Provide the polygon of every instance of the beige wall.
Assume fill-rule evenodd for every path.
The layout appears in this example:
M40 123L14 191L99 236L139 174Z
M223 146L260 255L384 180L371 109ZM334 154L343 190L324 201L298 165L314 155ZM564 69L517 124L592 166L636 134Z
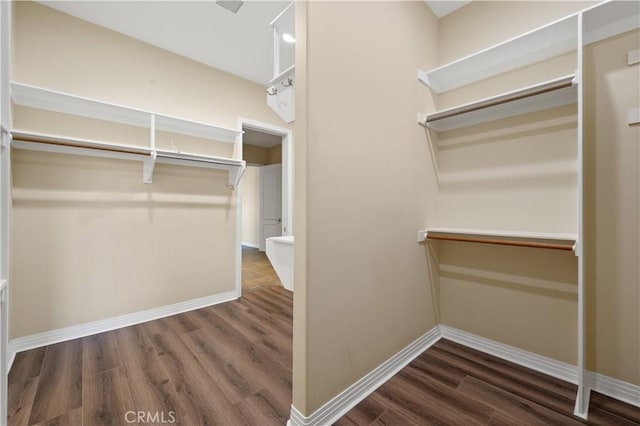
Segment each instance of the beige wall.
M429 94L415 78L417 68L430 68L436 65L437 21L423 2L308 2L306 6L306 31L296 59L297 107L297 139L296 188L306 187L306 200L296 199L296 238L294 324L294 406L307 415L433 327L435 322L424 246L417 243L416 232L436 220L435 183L423 130L416 123L417 113L432 107Z
M257 247L259 244L259 203L260 167L248 166L242 180L242 243Z
M143 185L141 163L20 151L14 150L13 176L11 334L13 338L148 309L233 290L235 283L236 208L235 192L227 189L227 172L195 168L157 165L153 185ZM279 126L286 126L265 104L263 87L31 2L15 2L13 78L17 81L198 121L236 128L238 115ZM125 126L107 126L94 120L75 119L45 112L16 108L15 124L34 130L55 128L58 132L111 141L146 145L146 132ZM161 133L158 144L169 146L172 140L183 151L231 156L232 145Z
M586 252L588 312L588 369L640 386L640 237L640 126L627 124L627 111L640 105L640 65L627 66L627 51L640 49L640 31L635 31L590 45L585 51L585 87L587 98L585 113L585 151L587 168L586 185Z

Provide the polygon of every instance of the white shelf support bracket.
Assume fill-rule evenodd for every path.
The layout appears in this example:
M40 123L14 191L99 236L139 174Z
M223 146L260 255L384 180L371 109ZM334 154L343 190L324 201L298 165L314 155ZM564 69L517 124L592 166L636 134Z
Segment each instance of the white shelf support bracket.
M429 80L428 74L424 71L420 69L418 69L417 74L417 79L426 86L430 88L431 88L431 86Z
M3 151L10 147L11 141L11 134L3 125L0 130L0 147L2 151Z
M640 108L633 108L635 109L630 109L628 112L628 125L636 125L640 124Z
M576 257L582 256L581 255L581 245L579 241L577 239L576 241L572 247L572 251L573 251Z
M147 184L151 184L153 181L153 176L157 155L155 144L155 115L151 113L150 118L150 143L151 153L149 158L143 161L143 183Z
M234 190L238 187L246 169L246 164L244 161L241 166L236 166L229 169L229 173L228 188Z
M417 239L418 237L418 242L425 242L427 239L428 235L428 231L424 230L419 230L418 232Z
M571 82L573 86L576 86L581 84L580 77L581 74L580 74L579 70L575 70L574 75L574 77Z
M143 183L148 184L153 183L153 175L156 162L157 154L155 150L154 150L148 159L143 160Z

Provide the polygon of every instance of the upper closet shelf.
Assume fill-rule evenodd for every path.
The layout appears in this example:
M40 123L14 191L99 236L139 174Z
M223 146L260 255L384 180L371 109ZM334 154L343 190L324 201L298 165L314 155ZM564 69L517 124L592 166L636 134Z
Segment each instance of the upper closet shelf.
M574 80L574 75L569 75L560 78L516 90L433 113L424 116L421 123L436 131L445 131L522 114L577 102L577 92Z
M631 30L640 28L640 1L607 1L495 45L470 55L428 71L418 70L418 79L438 94L506 72L551 58L576 49L578 45L579 19L583 14L582 37L582 44L589 44Z
M233 143L242 131L182 119L128 107L95 100L16 82L11 82L11 96L14 103L18 105L107 121L146 128L150 128L151 116L155 116L155 130L164 131L213 140Z
M236 159L160 150L149 147L115 144L83 139L71 138L19 130L12 130L12 147L19 149L108 158L142 161L143 165L143 183L151 183L156 163L161 163L228 170L229 175L228 188L235 189L243 176L246 166L245 161Z
M577 17L573 15L511 39L427 72L418 69L418 79L438 94L512 70L544 60L577 49Z

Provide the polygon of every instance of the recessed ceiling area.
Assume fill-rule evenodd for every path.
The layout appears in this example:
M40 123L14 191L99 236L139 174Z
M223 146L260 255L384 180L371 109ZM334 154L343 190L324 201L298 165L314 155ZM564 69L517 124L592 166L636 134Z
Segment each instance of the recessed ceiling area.
M424 0L433 12L439 19L466 5L471 1L458 1L450 0L452 1L438 0Z
M123 34L257 83L266 87L273 76L273 31L269 24L291 2L287 1L246 1L235 14L211 1L39 1L39 3L84 20Z
M273 135L250 129L244 128L244 133L242 138L243 144L263 147L268 148L278 145L282 143L282 136Z

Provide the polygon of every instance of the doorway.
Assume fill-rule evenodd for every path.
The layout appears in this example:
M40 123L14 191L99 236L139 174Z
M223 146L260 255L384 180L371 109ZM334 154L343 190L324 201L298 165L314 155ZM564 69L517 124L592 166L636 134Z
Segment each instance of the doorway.
M238 192L238 221L237 270L236 289L239 298L244 291L250 291L260 288L275 285L282 286L265 253L267 238L284 235L293 235L292 223L292 130L241 118L238 125L243 131L241 149L242 158L247 162L247 167Z

